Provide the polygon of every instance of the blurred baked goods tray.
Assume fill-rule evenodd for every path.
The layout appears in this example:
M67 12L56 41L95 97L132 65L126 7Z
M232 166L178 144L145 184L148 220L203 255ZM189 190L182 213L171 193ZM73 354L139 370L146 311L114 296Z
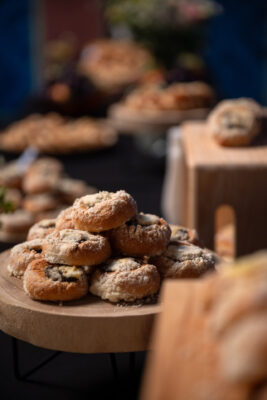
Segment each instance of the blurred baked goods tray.
M79 152L95 151L112 147L117 141L117 134L114 128L109 125L104 119L93 119L88 117L84 117L74 120L69 120L64 118L58 114L54 113L50 113L45 115L37 114L33 114L19 121L14 122L1 132L0 137L0 149L7 152L20 153L29 147L35 147L40 153L49 154L67 154Z
M129 109L122 104L115 104L109 108L109 117L111 126L121 133L134 134L153 133L157 134L166 132L171 126L177 125L187 120L202 120L206 118L210 110L209 108L204 108L185 110L173 110L151 111L147 110L143 111Z

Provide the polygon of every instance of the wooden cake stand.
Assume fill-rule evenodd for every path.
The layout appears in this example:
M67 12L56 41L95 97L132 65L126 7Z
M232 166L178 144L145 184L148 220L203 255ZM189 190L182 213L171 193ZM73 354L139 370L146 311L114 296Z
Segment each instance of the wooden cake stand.
M31 300L24 291L22 285L22 280L9 276L7 269L9 254L9 250L0 254L0 329L9 335L40 347L60 351L80 353L103 353L143 351L147 349L154 318L159 311L160 305L141 305L117 306L90 295L83 299L65 303L61 306L50 302L40 302Z
M138 110L130 110L122 104L118 103L111 106L108 112L110 123L115 129L121 133L132 134L136 135L145 133L152 134L163 134L171 127L179 124L186 120L201 120L206 118L210 110L208 109L200 109L167 111L145 112Z

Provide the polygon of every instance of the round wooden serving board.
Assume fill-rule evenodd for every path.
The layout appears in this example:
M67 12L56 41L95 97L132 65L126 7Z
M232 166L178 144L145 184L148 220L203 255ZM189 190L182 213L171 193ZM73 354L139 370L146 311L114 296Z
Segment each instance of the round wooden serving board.
M10 335L40 347L61 351L83 353L120 352L147 350L154 317L159 311L159 304L136 306L138 305L120 306L111 304L89 294L83 299L65 303L61 306L51 302L39 302L30 299L23 289L22 280L10 276L7 270L9 250L0 254L0 329Z

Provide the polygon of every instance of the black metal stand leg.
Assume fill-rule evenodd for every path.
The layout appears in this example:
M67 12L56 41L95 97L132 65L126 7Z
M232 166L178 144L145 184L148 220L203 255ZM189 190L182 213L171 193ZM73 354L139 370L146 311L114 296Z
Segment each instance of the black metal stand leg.
M129 355L129 370L130 374L134 376L135 374L135 354L134 352L130 352Z
M118 381L118 368L115 354L113 353L109 353L109 357L111 365L114 378L114 380Z
M24 373L21 373L19 367L19 352L18 343L17 339L13 338L12 339L13 360L14 372L15 378L19 380L27 380L27 378L35 372L42 368L45 365L56 357L62 353L59 351L55 352L51 355L39 363L28 371Z

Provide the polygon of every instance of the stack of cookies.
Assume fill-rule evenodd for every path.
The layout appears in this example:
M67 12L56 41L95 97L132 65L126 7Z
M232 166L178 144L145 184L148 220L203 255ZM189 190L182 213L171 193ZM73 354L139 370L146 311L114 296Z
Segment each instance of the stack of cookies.
M103 192L84 196L75 200L73 206L61 212L57 219L40 221L31 228L28 234L28 241L14 247L11 251L8 269L14 277L23 277L24 289L30 297L36 300L53 301L66 301L80 298L89 292L113 303L123 302L131 302L153 296L159 291L161 281L166 277L173 278L196 278L213 269L216 259L212 253L200 247L196 232L182 227L169 226L164 219L150 214L138 213L135 200L126 191L120 190L115 193Z
M6 163L0 170L0 185L6 188L5 195L6 200L12 202L16 212L0 215L0 240L15 242L25 240L29 228L36 222L46 218L53 218L57 216L61 210L71 205L76 198L83 195L96 192L95 188L87 185L84 181L69 178L64 172L62 163L53 158L48 157L38 159L29 166L24 173L17 162Z

